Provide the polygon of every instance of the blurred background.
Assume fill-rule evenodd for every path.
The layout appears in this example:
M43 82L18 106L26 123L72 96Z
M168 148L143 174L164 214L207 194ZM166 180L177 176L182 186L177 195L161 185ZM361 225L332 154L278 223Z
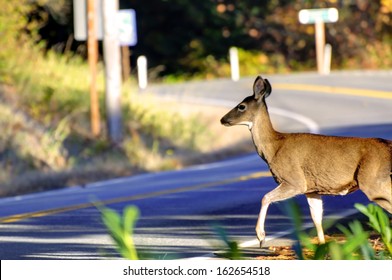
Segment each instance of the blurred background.
M326 25L326 40L333 48L332 69L392 69L392 0L341 0L319 1L293 0L247 0L237 1L215 0L188 1L182 0L137 0L119 1L120 9L132 9L136 10L138 44L129 48L129 69L124 78L121 101L123 138L120 142L114 143L108 139L104 121L106 114L104 102L104 73L102 42L98 42L99 54L97 86L99 97L102 130L98 136L90 132L89 68L87 61L87 45L85 41L76 41L74 35L73 0L2 0L0 11L0 150L0 196L5 196L85 183L143 172L177 169L190 164L213 160L245 151L253 146L241 145L243 138L238 131L218 130L219 120L227 109L179 103L172 100L165 100L149 95L148 88L141 93L136 80L136 59L142 55L147 58L149 83L160 84L176 83L192 80L208 80L230 78L229 47L238 47L240 75L275 74L316 70L316 58L314 43L315 29L313 25L299 24L298 13L301 9L336 7L339 11L339 21Z
M392 5L390 0L331 0L327 1L287 0L246 0L242 1L204 0L196 3L178 0L151 0L147 1L129 0L119 1L120 9L135 9L137 20L138 44L131 49L132 65L134 70L136 58L141 55L148 57L150 76L164 80L173 79L226 77L229 73L228 62L228 49L232 46L240 47L241 71L244 75L253 75L260 72L272 73L290 71L310 70L315 68L314 29L313 25L301 25L298 20L298 11L302 9L337 7L339 11L339 20L337 24L329 24L326 33L326 41L332 45L334 52L333 67L338 68L370 68L391 67L391 44L392 24L391 15ZM87 56L86 42L75 42L73 32L73 12L71 0L50 1L52 0L31 1L11 2L16 6L26 6L26 2L33 5L22 9L28 16L24 19L13 18L15 22L4 19L3 28L10 30L6 33L21 32L21 28L46 50L53 50L62 54ZM6 11L8 17L18 16L10 11Z

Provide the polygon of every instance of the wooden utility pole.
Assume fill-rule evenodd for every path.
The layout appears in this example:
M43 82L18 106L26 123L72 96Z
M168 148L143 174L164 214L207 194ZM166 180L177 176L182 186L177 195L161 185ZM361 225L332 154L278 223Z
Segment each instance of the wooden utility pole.
M117 21L119 5L118 0L102 0L103 22L103 28L104 32L103 41L103 46L105 66L105 90L108 133L111 140L115 143L119 143L122 139L121 108L121 68L120 47L118 35L119 33Z
M100 133L100 122L99 103L99 99L97 89L97 82L96 84L97 76L98 47L96 32L96 15L95 11L96 9L95 4L95 0L87 0L87 19L88 35L87 39L88 51L88 59L90 71L90 92L91 128L92 134L97 137Z

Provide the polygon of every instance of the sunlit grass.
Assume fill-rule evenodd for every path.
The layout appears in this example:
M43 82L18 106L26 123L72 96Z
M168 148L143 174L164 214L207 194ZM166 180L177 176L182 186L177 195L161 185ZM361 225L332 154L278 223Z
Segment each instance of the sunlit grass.
M182 115L177 112L174 104L162 106L162 101L146 94L140 95L133 78L123 85L122 94L123 128L123 141L114 147L107 138L105 125L104 69L102 63L98 64L97 88L99 96L102 130L100 137L93 137L90 131L90 98L89 94L90 80L89 68L86 62L78 56L68 54L62 55L49 51L45 53L37 46L21 45L13 46L17 51L13 52L9 50L7 58L4 62L8 71L1 71L1 81L13 89L6 94L6 102L12 103L12 109L3 111L0 117L0 122L9 130L0 137L0 150L6 154L6 160L1 163L2 170L0 180L3 185L10 184L17 189L24 174L34 172L68 174L74 170L79 174L81 169L89 169L89 173L97 162L108 161L116 165L123 165L124 170L132 166L139 170L163 170L182 167L176 155L185 151L197 152L207 147L210 137L203 119L195 115ZM38 181L32 181L32 191L36 186ZM13 178L18 178L18 183L12 184ZM97 173L102 169L98 166ZM29 184L23 181L22 185ZM0 105L6 107L7 103ZM78 179L71 182L77 183Z

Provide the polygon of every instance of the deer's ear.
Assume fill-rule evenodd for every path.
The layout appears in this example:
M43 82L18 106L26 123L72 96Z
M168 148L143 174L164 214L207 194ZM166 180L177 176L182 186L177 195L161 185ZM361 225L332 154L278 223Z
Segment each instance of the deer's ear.
M268 80L266 79L264 79L260 76L258 76L255 81L253 87L254 95L255 99L260 100L263 98L267 98L270 94L272 90L272 88Z

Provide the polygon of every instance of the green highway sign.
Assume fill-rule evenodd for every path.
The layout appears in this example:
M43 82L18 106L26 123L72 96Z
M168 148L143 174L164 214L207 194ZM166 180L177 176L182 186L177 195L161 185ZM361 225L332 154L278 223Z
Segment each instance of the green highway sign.
M306 9L300 10L299 15L299 19L300 23L305 24L312 24L318 22L336 22L338 19L338 10L335 8L327 8L325 9Z

